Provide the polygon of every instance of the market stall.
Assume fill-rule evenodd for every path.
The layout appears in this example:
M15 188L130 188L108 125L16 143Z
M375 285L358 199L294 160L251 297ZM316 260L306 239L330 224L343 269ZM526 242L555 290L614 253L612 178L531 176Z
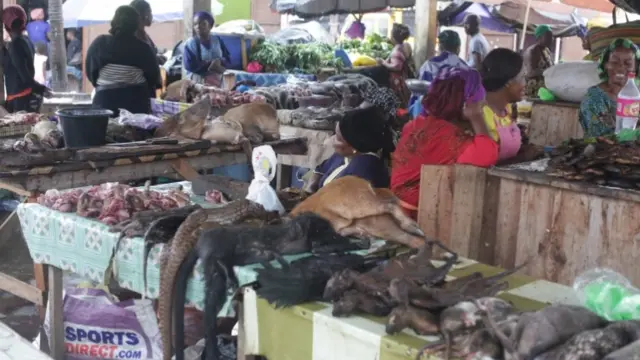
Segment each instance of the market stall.
M346 356L368 357L369 353L384 358L414 358L418 350L427 343L435 341L437 337L419 336L408 331L395 335L388 335L385 331L386 319L381 317L359 316L337 318L331 315L332 307L327 303L309 303L286 309L275 309L264 300L258 298L253 290L246 288L243 295L238 356L258 355L274 358L286 356L302 359L327 358L342 358ZM18 213L33 260L46 264L52 277L49 285L50 301L58 301L51 296L61 296L62 271L74 273L94 282L102 283L120 233L109 231L109 226L80 216L51 209L39 204L25 204L19 207ZM114 258L115 277L120 286L154 299L159 297L160 271L159 258L163 245L156 245L149 254L147 266L147 287L145 292L143 277L144 242L141 237L123 239ZM577 304L577 299L569 288L518 274L505 277L510 286L498 297L513 303L518 310L535 311L550 303ZM190 277L186 295L186 304L204 311L205 284L202 264L199 263ZM448 281L475 273L490 276L498 274L502 270L470 260L461 258L447 277ZM56 346L56 341L63 342L61 317L55 318L58 309L51 307L50 340L53 348L64 349ZM241 286L256 281L256 265L234 267ZM190 183L182 183L158 186L154 190L181 188L190 193ZM224 316L234 313L227 303L220 315ZM203 199L191 198L196 202L206 205ZM287 256L288 262L300 256ZM58 359L61 353L54 353L53 357Z
M244 342L244 355L259 355L271 359L291 358L300 359L341 359L345 358L415 359L418 352L425 344L437 341L439 336L420 336L409 330L391 336L385 331L386 319L372 316L356 316L345 318L333 317L331 304L318 302L295 306L289 309L275 309L264 300L256 296L254 291L247 289L244 294L243 304L245 337ZM514 275L508 277L509 288L499 295L499 298L512 302L516 308L525 311L533 311L538 310L549 304L579 304L577 299L571 288L542 280L537 280L528 276ZM448 278L453 279L477 272L489 276L499 273L500 269L479 263L472 260L462 259L449 274Z
M507 268L536 255L525 269L525 274L563 284L571 284L580 273L595 267L609 267L623 274L633 283L640 283L640 273L635 265L635 255L639 250L637 242L639 230L635 209L640 209L640 196L636 190L621 189L567 180L545 173L547 159L529 164L488 170L465 166L424 166L422 172L419 223L427 235L439 238L461 254L485 263Z

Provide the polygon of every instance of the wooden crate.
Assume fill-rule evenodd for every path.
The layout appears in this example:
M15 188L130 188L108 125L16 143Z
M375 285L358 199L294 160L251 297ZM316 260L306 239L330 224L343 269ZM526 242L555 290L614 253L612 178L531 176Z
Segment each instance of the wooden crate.
M598 267L609 267L621 273L636 285L640 284L640 268L635 265L640 252L640 192L565 181L538 173L499 169L483 169L457 165L453 166L424 166L422 171L421 192L418 220L426 235L439 238L460 254L488 264L509 268L532 258L525 270L526 274L538 278L569 285L584 271Z
M532 107L532 112L529 127L529 137L532 144L547 146L556 146L571 138L584 138L584 133L578 119L579 109L580 104L565 102L550 102L534 101Z

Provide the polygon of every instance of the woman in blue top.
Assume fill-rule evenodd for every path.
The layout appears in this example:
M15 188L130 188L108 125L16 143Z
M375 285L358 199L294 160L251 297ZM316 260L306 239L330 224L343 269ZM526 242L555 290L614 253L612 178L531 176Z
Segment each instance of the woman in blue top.
M334 140L334 147L335 153L316 168L311 177L305 185L305 191L314 192L328 183L338 178L350 175L359 177L369 181L375 188L388 188L390 175L385 161L395 149L393 142L392 133L387 118L381 109L375 106L371 106L367 108L353 111L347 114L336 126Z
M197 83L220 87L222 83L222 75L225 70L225 64L228 64L229 58L223 43L219 38L211 34L211 30L214 24L213 16L207 12L197 12L194 17L194 36L188 40L185 44L183 56L183 65L186 71L187 78Z

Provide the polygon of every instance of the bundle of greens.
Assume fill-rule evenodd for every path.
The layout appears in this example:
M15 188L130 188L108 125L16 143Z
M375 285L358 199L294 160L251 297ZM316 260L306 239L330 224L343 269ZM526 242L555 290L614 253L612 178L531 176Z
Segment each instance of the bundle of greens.
M332 47L326 44L318 43L281 45L273 42L263 41L255 46L251 51L250 60L259 62L264 67L266 72L287 72L294 71L312 74L316 74L323 68L335 68L339 73L343 67L342 61L334 56L334 51Z

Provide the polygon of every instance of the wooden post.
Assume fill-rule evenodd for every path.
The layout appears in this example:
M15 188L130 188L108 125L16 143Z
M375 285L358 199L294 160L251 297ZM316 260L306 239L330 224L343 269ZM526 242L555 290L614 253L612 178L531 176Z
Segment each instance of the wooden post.
M62 0L48 0L48 5L50 24L50 48L52 79L52 90L59 92L65 92L67 89L67 58L65 42Z
M414 33L415 41L414 58L416 62L416 67L419 68L428 59L435 55L435 49L437 34L437 0L416 0L415 11L415 18Z
M194 14L200 11L204 11L211 12L211 0L183 0L184 17L183 20L183 40L185 41L193 36L193 20ZM186 72L183 66L182 74L184 79Z

